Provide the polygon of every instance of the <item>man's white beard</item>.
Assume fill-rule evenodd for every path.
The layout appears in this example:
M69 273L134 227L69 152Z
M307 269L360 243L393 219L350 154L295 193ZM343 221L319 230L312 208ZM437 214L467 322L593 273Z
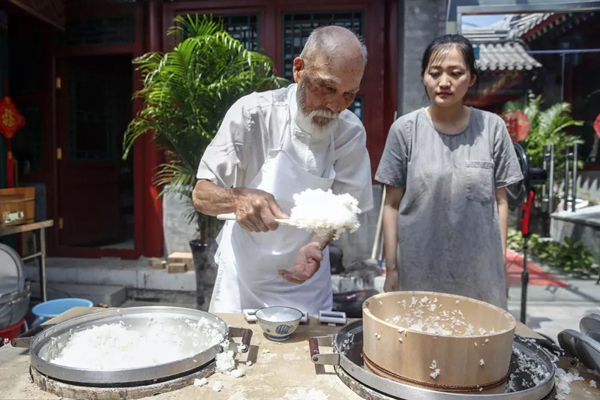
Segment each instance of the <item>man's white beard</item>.
M322 138L331 135L336 128L339 122L339 114L334 118L330 119L328 123L322 124L318 124L313 121L313 117L318 116L322 116L322 114L318 114L323 110L316 110L306 115L300 107L296 116L296 122L299 126L309 130L308 134L309 133L316 139Z
M313 138L318 139L331 135L336 128L339 122L339 114L327 110L319 109L308 113L303 112L306 107L304 93L305 88L303 82L300 82L297 88L296 99L297 99L298 109L297 115L295 116L297 124L304 129L308 129ZM321 117L322 123L318 124L313 121L313 117Z

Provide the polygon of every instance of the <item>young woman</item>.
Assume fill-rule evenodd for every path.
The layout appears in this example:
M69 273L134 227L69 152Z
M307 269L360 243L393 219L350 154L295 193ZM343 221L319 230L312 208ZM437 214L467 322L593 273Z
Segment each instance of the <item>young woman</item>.
M386 185L386 196L383 219L386 269L385 290L423 290L457 294L482 300L506 309L505 253L508 221L508 210L505 187L523 179L512 143L504 123L497 115L462 105L464 97L477 78L474 50L469 41L460 35L446 35L433 41L424 52L422 63L422 78L430 102L429 106L402 116L390 128L385 149L375 178Z

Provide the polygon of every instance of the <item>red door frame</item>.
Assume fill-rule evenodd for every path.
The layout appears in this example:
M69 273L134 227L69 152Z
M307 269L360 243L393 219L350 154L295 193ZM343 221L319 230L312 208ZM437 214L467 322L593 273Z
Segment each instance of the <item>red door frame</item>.
M49 254L53 256L96 258L103 257L137 258L142 255L149 256L163 256L162 203L157 197L158 191L152 184L153 173L159 162L159 154L149 134L137 140L134 147L134 249L114 249L86 248L60 245L58 232L51 232L48 239ZM58 59L65 57L128 54L135 58L147 51L160 49L160 42L156 43L157 32L161 32L161 27L156 28L157 10L156 2L117 5L111 4L86 5L67 7L67 18L74 17L118 15L131 14L134 18L134 44L119 46L93 46L65 48L54 48L52 66L53 85L57 74L56 70ZM59 112L55 88L52 92L53 116L53 140L52 153L54 161L52 167L52 180L48 192L49 216L58 223L59 216L58 181L58 161L55 156L58 145L56 140L58 125L57 116L62 114ZM133 82L133 92L143 88L139 73L132 64ZM136 99L133 104L133 114L138 113L142 105L141 101ZM148 27L153 28L149 36L144 35Z
M259 14L260 34L260 46L274 62L277 70L281 69L283 53L282 33L282 21L280 16L284 13L307 11L313 12L326 11L342 11L359 10L364 12L364 29L367 47L369 51L369 61L365 73L365 84L358 93L365 97L365 116L364 121L367 134L367 146L371 158L372 174L374 175L384 148L389 127L393 121L394 112L397 108L397 84L398 6L396 0L331 0L325 3L290 0L258 0L242 1L228 0L222 1L208 0L206 1L183 1L164 4L163 19L164 31L173 24L173 19L176 15L189 13L208 14L235 14L252 13ZM164 35L164 51L168 51L174 47L174 37Z
M174 15L188 12L229 14L238 13L258 13L260 17L260 45L274 61L276 68L281 68L282 47L281 34L269 35L270 32L281 32L281 14L285 12L363 10L365 17L365 30L370 56L365 79L369 82L374 82L381 76L378 84L363 88L361 92L367 98L365 116L368 140L367 146L371 155L372 173L376 170L397 105L398 43L398 5L396 0L331 0L325 5L317 3L307 4L299 0L283 0L223 1L210 0L167 3L163 4L155 1L130 4L110 4L80 5L71 2L67 8L67 17L133 14L135 19L135 35L133 44L125 46L105 46L78 48L53 48L50 66L52 81L48 83L48 97L52 99L53 109L56 110L56 93L54 87L57 59L61 57L95 55L128 54L137 57L149 51L167 51L173 47L172 37L166 36L166 29L171 26ZM154 172L162 157L149 134L138 140L134 147L134 211L135 227L134 250L86 248L60 246L56 232L50 232L48 240L49 254L55 256L80 257L111 257L136 258L140 256L163 256L162 201L157 197L159 191L152 183ZM50 151L51 162L48 190L48 216L58 221L59 216L58 191L58 167L56 158L57 112L52 112L47 117L51 122L52 130ZM134 92L142 88L140 74L134 70ZM143 105L137 98L132 106L135 114Z

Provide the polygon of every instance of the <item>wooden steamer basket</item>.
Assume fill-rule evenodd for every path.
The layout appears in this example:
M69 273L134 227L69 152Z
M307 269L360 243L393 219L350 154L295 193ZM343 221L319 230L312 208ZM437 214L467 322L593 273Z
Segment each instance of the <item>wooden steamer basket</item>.
M363 325L364 333L363 356L365 366L378 375L407 384L442 391L464 393L501 393L508 378L516 321L507 311L487 303L461 296L431 292L406 291L378 294L366 300L363 305ZM437 333L429 333L416 326L419 321L428 321L430 332L437 318L437 323L443 323L446 328L454 328L454 335L436 328Z

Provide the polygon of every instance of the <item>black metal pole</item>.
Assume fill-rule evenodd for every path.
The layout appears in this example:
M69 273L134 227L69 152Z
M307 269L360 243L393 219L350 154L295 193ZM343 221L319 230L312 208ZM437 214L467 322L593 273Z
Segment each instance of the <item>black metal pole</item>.
M527 295L527 291L529 279L529 274L527 268L527 256L529 233L522 236L524 240L523 251L523 270L521 278L522 285L521 300L521 306L520 321L524 324L526 324L526 313Z
M577 188L577 171L578 145L574 143L573 147L573 151L572 155L573 159L572 182L572 212L576 211Z
M551 214L555 211L554 208L554 167L555 145L551 143L550 148L550 157L549 170L550 168L549 175L549 214Z
M569 190L569 148L570 147L566 146L565 151L565 173L563 186L564 188L564 203L563 208L565 211L568 210Z

